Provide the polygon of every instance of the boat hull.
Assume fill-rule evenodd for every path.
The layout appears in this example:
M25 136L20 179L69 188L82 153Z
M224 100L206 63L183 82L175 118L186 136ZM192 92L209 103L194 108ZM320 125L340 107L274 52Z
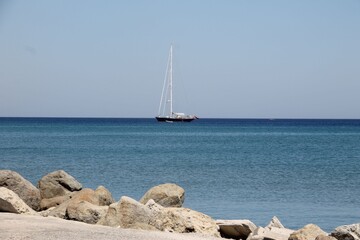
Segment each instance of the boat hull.
M164 117L156 117L157 121L162 122L190 122L196 119L198 118L193 117L195 118L180 118Z

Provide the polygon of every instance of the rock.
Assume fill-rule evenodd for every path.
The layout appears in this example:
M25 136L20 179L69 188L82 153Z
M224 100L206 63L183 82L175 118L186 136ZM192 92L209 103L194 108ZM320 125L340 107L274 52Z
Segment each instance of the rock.
M32 184L27 180L22 177L21 175L16 172L9 170L0 170L0 187L6 187L6 188L11 190L19 196L28 206L37 211L40 210L40 193L38 189Z
M325 235L320 235L316 237L315 240L338 240L334 237Z
M184 189L177 185L176 184L166 183L167 184L162 184L154 187L147 191L140 201L142 204L146 204L150 199L152 199L157 203L164 207L182 207L183 201L184 203L185 193Z
M118 203L115 203L110 206L107 214L103 218L99 220L98 224L112 226L114 227L119 226L123 228L127 228L149 230L157 230L162 231L183 233L190 232L201 233L206 235L219 236L218 228L214 220L208 216L192 210L184 208L165 208L158 204L153 200L149 200L145 205L135 200L128 197L122 197Z
M218 227L213 219L208 216L204 214L190 209L184 208L164 208L165 217L162 219L162 223L159 229L163 231L175 232L182 233L186 233L191 232L204 234L212 236L216 236L219 237L220 235L218 231Z
M9 212L14 213L27 214L36 215L37 213L31 208L14 192L4 187L0 187L0 212Z
M131 198L125 196L120 199L118 208L120 213L119 218L120 227L124 228L128 228L148 230L160 230L153 225L156 220L157 216L162 213L159 211L153 211L153 210Z
M54 172L53 172L46 175L46 176L42 177L38 184L40 190L40 194L42 199L48 199L53 198L59 196L63 196L75 191L78 191L82 189L82 185L76 180L71 176L64 171L63 170L59 170Z
M88 223L95 224L102 216L106 214L108 206L102 207L98 206L100 205L99 196L95 192L95 191L89 188L86 188L74 194L67 204L65 215L65 218L71 220Z
M118 202L117 202L110 205L106 214L102 217L101 217L97 223L97 224L106 226L115 227L119 227L120 225L120 220L119 218L120 214L120 210Z
M289 236L294 232L294 230L288 229L283 226L280 221L276 216L274 216L269 223L265 228L261 227L256 228L248 237L247 240L265 240L263 239L270 240L288 240Z
M54 209L47 214L50 216L66 219L79 221L93 224L95 223L108 212L108 206L100 206L100 202L98 194L94 190L87 188L80 191L73 194L70 199L62 203Z
M0 196L0 212L18 213L19 213L15 208L9 201L5 200Z
M356 223L358 224L346 225L340 226L335 229L330 235L334 237L339 240L359 240L360 238L360 223Z
M119 202L114 203L110 205L107 213L104 217L99 220L97 224L114 227L131 228L135 229L152 230L159 230L150 224L150 222L153 221L160 210L153 209L144 205L129 197L123 196Z
M309 224L294 232L290 235L289 240L315 240L316 237L320 235L326 235L328 234L321 229L321 228L316 225L312 224Z
M86 201L95 205L99 205L99 199L94 190L86 188L78 192L74 192L69 199L65 201L58 206L56 208L49 212L49 216L58 217L58 218L67 219L66 211L69 205L78 203L82 201Z
M250 221L248 220L217 220L216 222L219 227L219 232L220 230L221 237L226 238L241 239L245 239L256 229L256 225Z
M95 191L89 188L85 188L80 191L75 193L70 200L71 204L72 203L83 201L86 201L95 205L99 206L100 204L99 198Z
M49 208L55 207L70 199L74 193L69 193L69 194L61 196L57 196L52 198L46 199L46 198L41 200L40 204L40 208L41 210L45 210Z
M91 224L96 224L99 219L107 213L108 207L109 206L98 206L93 204L86 201L82 201L78 202L70 203L66 209L66 218L70 220L74 220Z
M114 203L109 206L108 211L105 216L102 217L97 223L97 224L102 225L114 227L120 227L121 223L120 215L122 214L119 212L123 210L121 209L126 209L126 211L129 211L129 208L139 209L143 209L144 212L141 212L142 215L145 215L145 213L149 213L149 218L152 217L150 212L146 210L146 208L141 204L133 199L126 197L122 197L120 201ZM150 226L148 227L152 229L153 230L157 230ZM130 213L129 215L134 215L134 213Z
M66 219L66 210L69 204L70 200L64 202L63 203L49 211L48 216L55 217L63 219Z
M265 240L263 239L270 240L288 240L289 236L295 231L290 229L285 228L271 227L272 228L265 227L267 228L258 227L248 236L247 240Z
M103 186L99 186L95 191L95 194L98 196L99 200L99 205L102 206L108 206L115 202L110 191Z
M51 207L47 209L42 211L38 212L39 215L43 217L48 217L50 212L55 209L55 207Z
M273 227L281 228L285 228L280 221L276 216L274 216L269 223L265 228L267 228L271 229Z

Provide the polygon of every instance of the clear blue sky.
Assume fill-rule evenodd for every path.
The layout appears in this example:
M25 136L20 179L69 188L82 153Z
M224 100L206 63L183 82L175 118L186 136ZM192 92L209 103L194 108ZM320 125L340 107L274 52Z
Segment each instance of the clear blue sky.
M79 0L75 1L45 0L20 1L0 0L0 116L97 117L153 117L157 114L170 44L174 43L174 97L176 111L196 114L200 117L247 118L360 118L360 0L246 1L237 0L217 1L204 0L190 1L157 0L99 1Z

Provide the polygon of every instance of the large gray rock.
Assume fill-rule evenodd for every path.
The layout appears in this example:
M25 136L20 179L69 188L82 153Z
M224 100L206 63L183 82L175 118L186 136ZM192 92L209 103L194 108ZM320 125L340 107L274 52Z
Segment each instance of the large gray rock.
M151 199L152 199L157 203L164 207L182 207L185 197L185 193L184 189L177 185L176 184L166 183L167 184L162 184L154 187L147 191L143 197L141 198L140 203L145 204Z
M48 174L41 178L41 179L38 184L40 192L41 198L43 199L47 199L54 198L54 197L67 195L72 192L81 190L82 189L82 185L74 178L63 170L59 170Z
M36 215L37 213L31 208L15 193L13 191L8 189L4 187L0 187L0 212L9 212L14 213L25 214Z
M294 232L290 235L289 240L315 240L316 237L320 235L326 235L328 234L321 229L321 228L314 224L309 224Z
M245 239L256 229L256 225L252 222L248 220L217 220L216 222L219 227L220 235L224 238L241 239Z
M0 187L5 187L11 190L17 194L28 206L37 211L40 210L40 193L38 189L32 184L27 180L22 177L21 175L16 172L9 170L0 170Z
M128 197L122 197L119 202L110 206L107 214L103 218L98 221L98 224L116 227L119 226L123 228L127 228L149 230L157 230L162 231L183 233L190 232L201 233L206 235L219 236L218 228L214 220L208 216L192 210L184 208L165 208L151 200L145 205L135 200Z
M334 237L339 240L359 240L360 238L360 223L356 223L358 224L346 225L340 226L335 229L330 235Z

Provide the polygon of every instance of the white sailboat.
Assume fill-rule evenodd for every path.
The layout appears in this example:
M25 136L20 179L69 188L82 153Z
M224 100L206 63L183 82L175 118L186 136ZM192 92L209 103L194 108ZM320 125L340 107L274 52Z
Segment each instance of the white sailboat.
M199 118L194 115L189 115L182 113L174 112L173 109L173 65L172 67L173 62L172 57L173 59L173 48L171 44L168 62L162 92L159 108L158 115L156 118L159 122L190 122Z

